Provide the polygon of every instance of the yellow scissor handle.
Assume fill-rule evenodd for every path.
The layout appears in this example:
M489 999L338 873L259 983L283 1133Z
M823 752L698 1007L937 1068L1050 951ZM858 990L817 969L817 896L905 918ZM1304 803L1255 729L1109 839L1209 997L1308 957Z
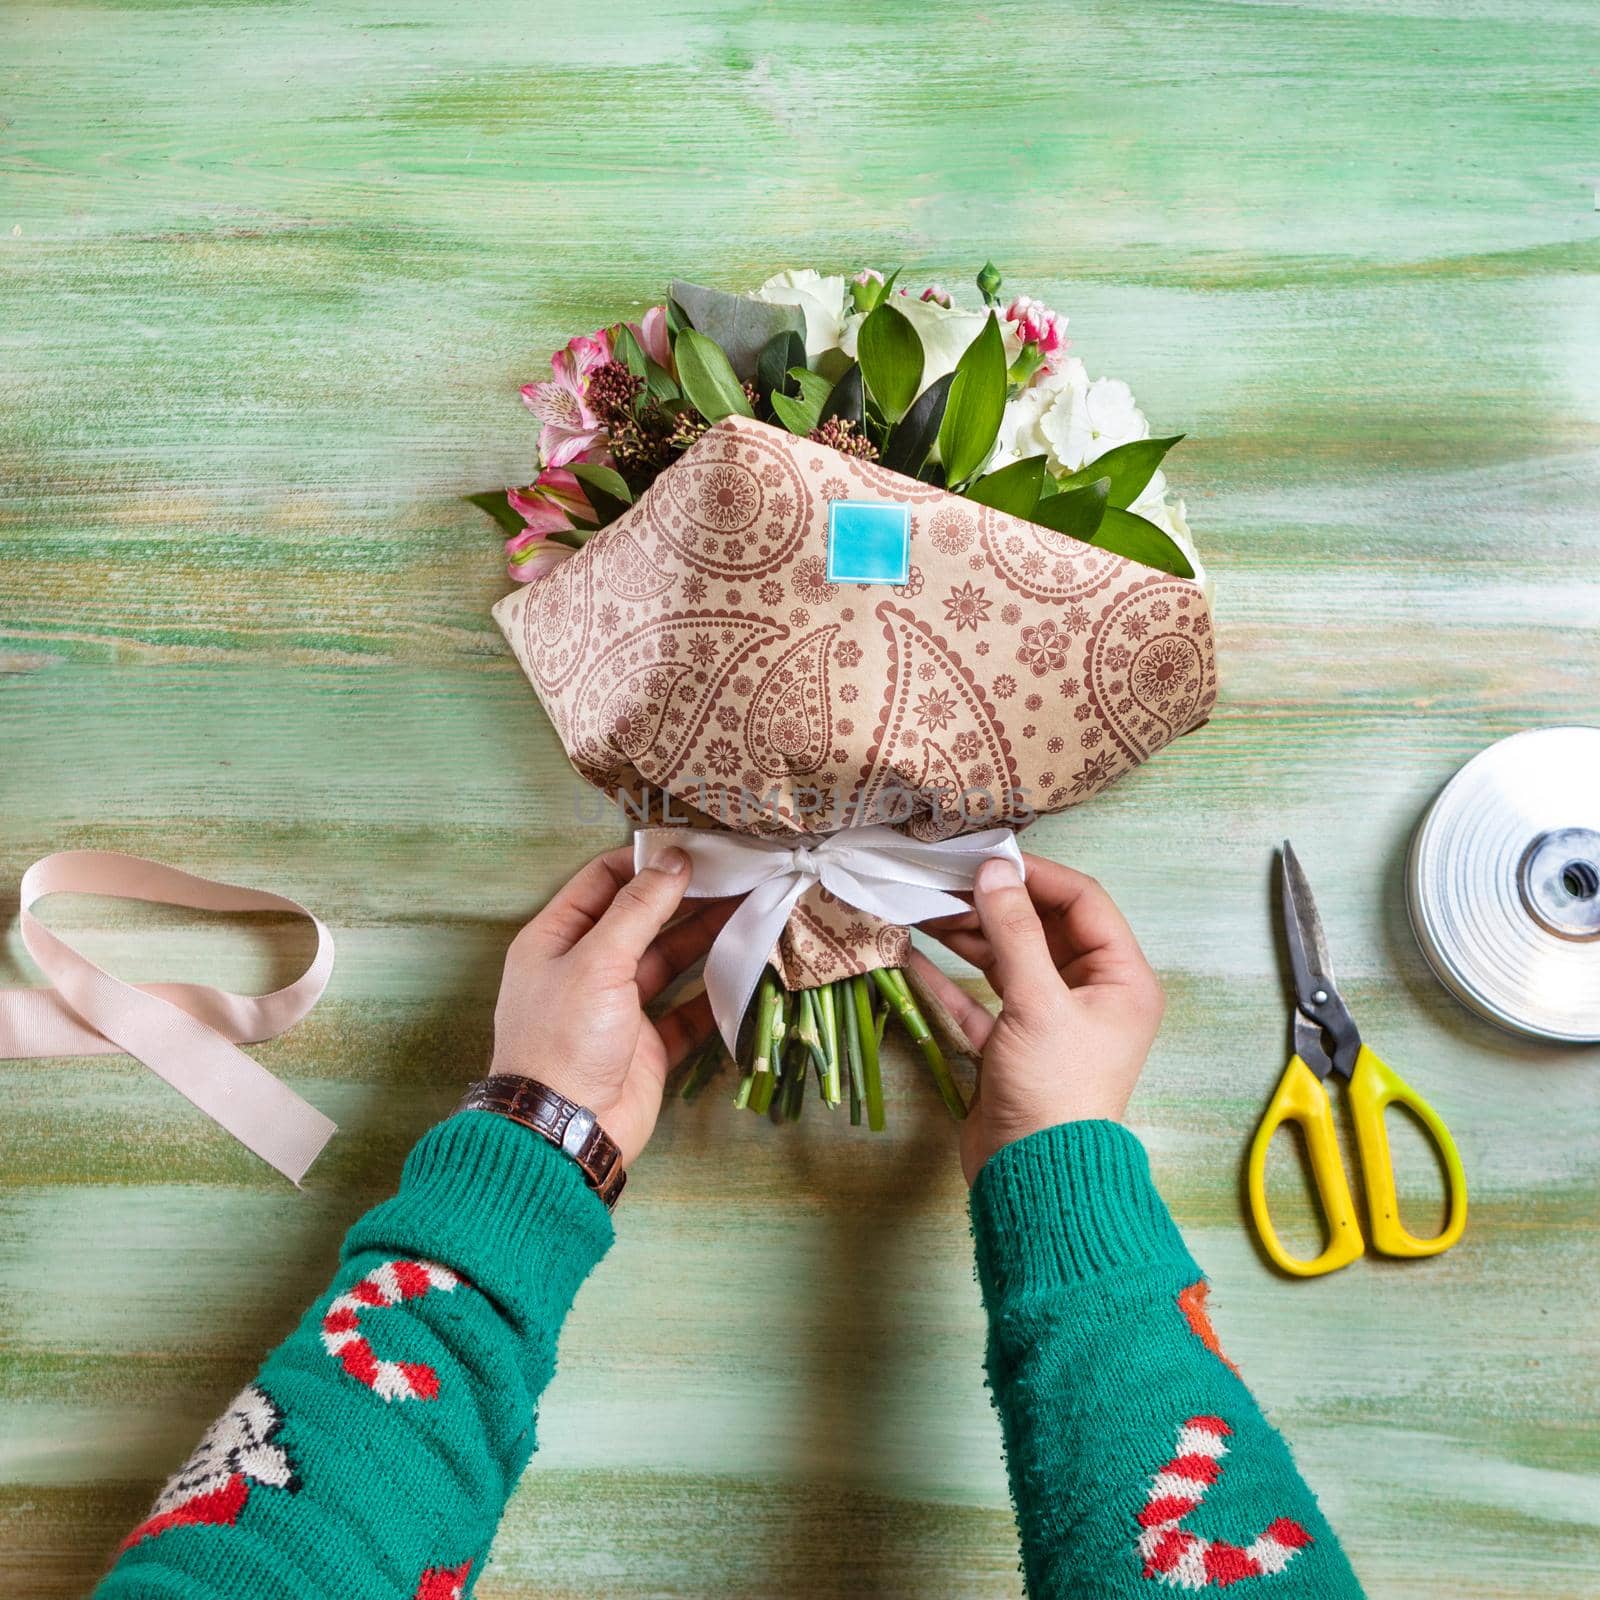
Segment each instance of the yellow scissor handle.
M1326 1089L1298 1054L1292 1056L1251 1143L1248 1165L1248 1185L1250 1205L1257 1232L1270 1259L1284 1272L1305 1278L1339 1270L1363 1254L1364 1246L1349 1185L1337 1145L1332 1106ZM1310 1260L1292 1256L1283 1248L1269 1218L1265 1189L1265 1166L1268 1149L1274 1134L1286 1122L1297 1122L1303 1131L1328 1238L1324 1252Z
M1432 1107L1364 1044L1360 1049L1348 1089L1367 1195L1372 1244L1384 1254L1397 1257L1421 1257L1441 1253L1459 1241L1466 1223L1467 1189L1462 1163L1451 1134ZM1397 1101L1416 1114L1436 1144L1447 1171L1449 1214L1443 1230L1433 1238L1421 1239L1408 1232L1400 1220L1391 1153L1384 1120L1386 1108Z

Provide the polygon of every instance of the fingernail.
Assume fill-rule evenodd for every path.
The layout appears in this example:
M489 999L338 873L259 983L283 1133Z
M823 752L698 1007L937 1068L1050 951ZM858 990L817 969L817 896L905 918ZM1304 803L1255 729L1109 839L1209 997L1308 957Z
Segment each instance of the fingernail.
M1022 880L1013 862L1004 858L993 858L986 861L980 866L975 880L978 887L990 891L1020 886Z
M687 870L689 863L687 854L679 848L671 848L664 851L654 860L653 865L658 869L672 876L680 875Z

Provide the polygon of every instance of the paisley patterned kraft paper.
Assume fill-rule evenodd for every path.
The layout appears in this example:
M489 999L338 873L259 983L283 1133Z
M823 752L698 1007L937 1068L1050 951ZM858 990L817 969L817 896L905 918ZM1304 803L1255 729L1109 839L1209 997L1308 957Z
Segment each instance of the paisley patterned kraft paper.
M1217 684L1211 616L1201 587L749 419L719 422L631 508L543 581L508 595L493 612L583 779L659 819L667 795L674 816L756 832L825 832L856 822L898 822L914 837L941 838L1078 804L1209 716ZM903 961L909 936L814 890L799 903L776 956L791 988ZM893 500L911 506L911 569L905 585L830 584L826 578L828 504L832 499Z

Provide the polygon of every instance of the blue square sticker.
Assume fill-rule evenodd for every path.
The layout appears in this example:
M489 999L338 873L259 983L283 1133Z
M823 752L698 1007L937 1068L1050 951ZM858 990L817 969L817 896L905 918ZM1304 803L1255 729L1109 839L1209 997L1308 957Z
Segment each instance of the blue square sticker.
M829 525L827 579L832 582L904 584L909 576L910 508L898 503L834 500L829 503Z

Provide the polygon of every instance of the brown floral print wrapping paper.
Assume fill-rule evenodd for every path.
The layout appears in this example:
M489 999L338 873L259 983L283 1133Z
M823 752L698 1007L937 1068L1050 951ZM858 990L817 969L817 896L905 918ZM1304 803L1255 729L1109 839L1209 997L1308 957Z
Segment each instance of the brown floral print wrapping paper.
M540 582L507 595L493 613L583 779L640 812L761 833L826 832L852 823L895 822L915 837L938 838L999 824L1018 825L1085 800L1210 715L1218 687L1212 619L1201 587L751 419L729 418L713 427L626 512ZM792 989L905 961L910 936L813 888L798 904L774 958ZM897 501L911 508L911 569L905 585L833 584L826 579L829 502L840 499Z

